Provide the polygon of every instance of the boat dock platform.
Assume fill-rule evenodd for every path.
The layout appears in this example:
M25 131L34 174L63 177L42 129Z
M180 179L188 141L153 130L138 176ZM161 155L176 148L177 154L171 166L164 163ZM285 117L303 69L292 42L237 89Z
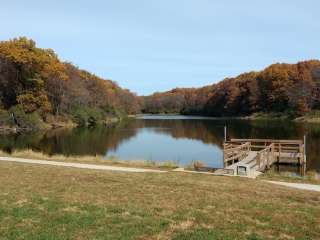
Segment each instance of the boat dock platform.
M217 174L255 177L271 167L275 163L294 164L304 166L306 162L305 140L285 140L263 139L231 139L230 141L226 141L223 145L223 154L224 168L216 171Z

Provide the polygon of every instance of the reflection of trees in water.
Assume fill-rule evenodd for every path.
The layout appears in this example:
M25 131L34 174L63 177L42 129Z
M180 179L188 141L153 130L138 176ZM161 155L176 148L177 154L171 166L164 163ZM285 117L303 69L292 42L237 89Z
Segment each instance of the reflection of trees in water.
M0 140L0 148L8 152L12 151L14 149L31 149L43 152L50 155L56 154L73 155L104 155L109 150L116 149L120 143L136 135L136 129L131 129L127 131L121 131L127 124L125 121L112 127L106 127L100 126L93 128L57 129L44 133L40 133L24 135L9 136Z
M307 128L306 127L308 133L307 138L307 158L308 156L307 163L307 170L312 169L316 169L320 171L320 125L312 125L314 126L308 125Z
M210 121L204 120L196 120L192 119L184 120L161 120L149 119L147 120L135 120L134 123L137 127L141 128L145 127L146 128L153 128L155 132L169 135L177 139L182 138L197 140L199 140L207 144L212 144L216 145L220 147L222 146L223 134L223 124L218 123L210 124Z
M135 136L141 128L146 128L151 129L158 133L165 134L177 139L185 138L202 141L203 143L216 145L222 148L223 136L223 128L226 123L228 127L228 136L231 138L255 138L294 139L298 138L302 139L304 134L307 133L307 146L308 156L307 169L320 169L320 126L318 125L296 123L284 121L259 121L237 120L218 120L196 119L181 119L167 120L151 119L146 120L140 119L131 119L133 120L124 121L111 127L98 127L91 129L82 128L66 130L67 129L59 129L43 133L9 136L0 138L0 148L7 151L14 149L24 149L29 148L49 154L82 155L104 155L109 151L116 150L119 145Z
M45 132L38 132L36 133L32 133L20 135L9 135L1 136L0 139L0 146L1 150L2 150L9 153L13 151L15 149L24 149L29 148L32 146L37 146L43 137L44 133Z
M62 153L68 155L105 155L107 151L114 150L124 141L136 135L137 129L132 129L125 131L121 131L121 129L126 128L127 123L125 121L110 127L99 126L91 129L85 128L77 128L70 131L72 132L64 135L59 135L57 134L52 137L48 138L44 138L40 143L40 145L51 146L52 150L47 153Z

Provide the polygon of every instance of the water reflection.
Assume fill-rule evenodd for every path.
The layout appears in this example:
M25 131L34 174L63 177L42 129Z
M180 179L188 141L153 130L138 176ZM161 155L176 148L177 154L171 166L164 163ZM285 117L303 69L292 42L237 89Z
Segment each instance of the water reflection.
M112 127L98 127L91 129L72 129L68 130L62 129L41 133L36 133L24 135L13 135L0 138L0 148L5 151L9 152L15 149L31 149L49 154L80 155L90 155L115 156L122 159L142 159L156 161L161 161L172 160L184 165L190 164L192 161L199 160L212 167L222 167L222 154L223 130L224 125L228 125L228 136L232 138L247 138L302 139L305 133L307 136L307 170L320 170L320 125L314 124L303 124L285 121L258 121L236 120L227 120L204 118L193 118L177 116L169 117L144 117L140 119L132 119L124 121Z

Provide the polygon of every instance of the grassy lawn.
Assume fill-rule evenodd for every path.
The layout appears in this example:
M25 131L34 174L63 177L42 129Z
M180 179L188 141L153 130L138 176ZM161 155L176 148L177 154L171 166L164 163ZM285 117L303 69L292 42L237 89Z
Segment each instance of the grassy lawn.
M47 166L37 166L9 163L0 163L0 239L128 239L173 239L178 240L197 239L320 239L320 193L297 190L269 184L255 180L181 173L125 173L85 170Z

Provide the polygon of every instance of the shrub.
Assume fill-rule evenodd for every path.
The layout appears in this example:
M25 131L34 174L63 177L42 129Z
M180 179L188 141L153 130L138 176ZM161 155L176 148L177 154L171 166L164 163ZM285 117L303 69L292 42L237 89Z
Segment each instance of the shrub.
M97 109L93 108L86 107L80 108L82 107L77 107L72 111L72 115L73 121L79 125L80 126L93 126L104 119L102 112Z
M203 162L199 161L193 161L193 168L196 170L198 170L206 166L205 165Z
M106 118L111 118L113 117L122 118L127 115L125 111L124 110L120 108L116 108L112 106L106 106L102 108L102 113L105 119Z
M42 129L46 128L46 126L43 120L40 115L36 112L34 112L30 114L26 114L23 109L21 105L17 105L9 109L9 114L13 114L13 115L15 119L14 121L12 116L12 121L17 125L22 128L24 128L34 130Z
M1 109L0 110L0 125L3 125L10 126L14 125L14 123L12 118L8 112L8 111Z

